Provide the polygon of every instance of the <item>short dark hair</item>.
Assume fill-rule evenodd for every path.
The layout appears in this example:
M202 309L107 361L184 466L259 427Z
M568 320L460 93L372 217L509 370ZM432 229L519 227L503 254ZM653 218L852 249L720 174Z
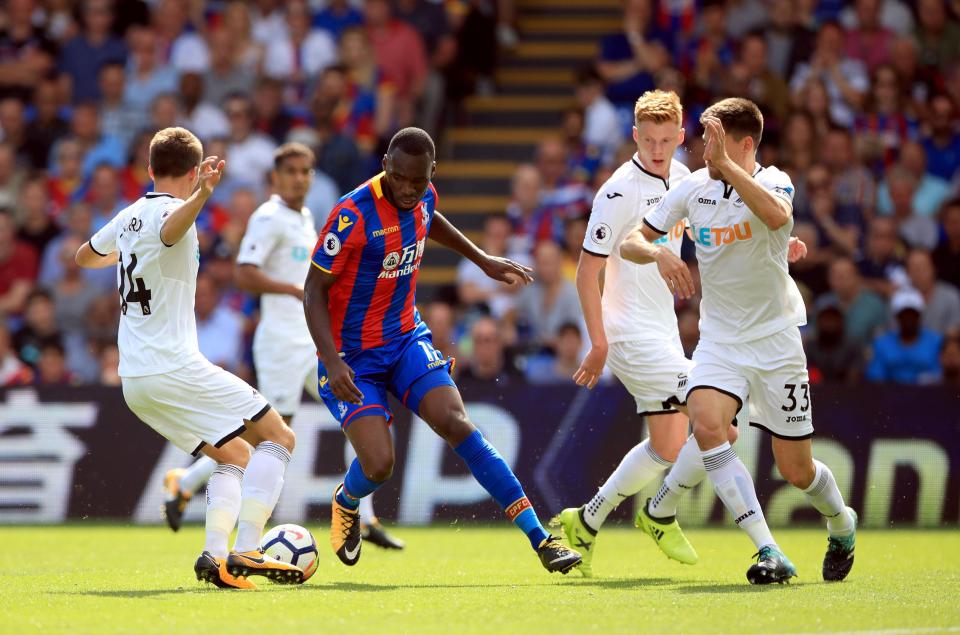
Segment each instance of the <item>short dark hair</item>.
M430 136L425 130L415 127L408 127L400 130L392 137L387 150L387 154L391 154L396 150L412 156L416 156L426 154L433 160L436 155L435 144Z
M202 160L202 146L199 140L192 132L181 127L173 127L160 130L152 137L149 150L149 160L153 173L154 178L163 177L178 177L186 175L192 168L199 166Z
M727 98L716 103L707 108L700 117L701 124L706 117L715 117L720 120L725 132L733 135L735 139L742 140L745 136L749 136L753 139L755 147L759 146L763 131L763 116L758 106L752 101L742 98Z
M567 321L561 324L557 329L556 334L558 337L564 335L569 332L570 333L574 333L578 337L582 338L582 334L580 326L574 322Z
M312 166L315 162L315 154L309 147L304 144L295 142L290 142L282 145L275 150L273 155L274 163L274 169L279 170L287 159L298 157L303 157L308 159Z

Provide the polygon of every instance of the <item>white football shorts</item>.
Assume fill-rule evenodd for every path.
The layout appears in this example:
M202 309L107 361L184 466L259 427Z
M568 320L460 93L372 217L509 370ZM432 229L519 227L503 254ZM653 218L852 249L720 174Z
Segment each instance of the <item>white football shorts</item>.
M220 447L244 431L244 420L257 421L267 413L271 406L259 392L240 379L205 359L200 359L169 373L135 377L122 377L122 387L127 406L143 421L179 448L197 456L204 444Z
M676 339L663 341L632 340L610 343L606 363L636 401L639 415L667 414L677 412L673 405L685 403L685 388L693 362L684 356L680 342Z

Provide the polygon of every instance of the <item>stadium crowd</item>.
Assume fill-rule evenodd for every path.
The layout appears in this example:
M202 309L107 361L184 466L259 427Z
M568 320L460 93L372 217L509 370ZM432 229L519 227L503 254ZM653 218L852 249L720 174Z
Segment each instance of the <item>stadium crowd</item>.
M538 281L519 292L488 280L468 261L458 268L456 288L443 290L421 308L440 350L459 357L459 376L498 382L568 380L586 343L573 278L594 191L634 150L630 137L633 100L652 87L676 90L685 105L687 143L678 156L692 171L703 166L698 114L716 98L735 94L757 100L767 117L760 162L788 170L796 186L794 234L808 243L809 255L791 269L808 302L807 351L814 381L960 384L960 128L960 3L943 0L690 0L686 2L626 0L622 31L602 38L598 60L578 72L574 96L556 136L542 140L530 162L517 166L509 208L486 218L481 247L531 263ZM211 361L252 379L249 344L257 314L255 301L232 285L233 261L249 215L268 194L272 150L287 140L306 142L317 154L316 177L306 204L321 222L338 197L379 170L379 156L393 131L413 123L440 134L466 94L493 91L492 75L499 49L516 43L509 0L212 1L8 0L0 11L0 314L0 384L119 384L115 338L118 315L114 269L80 271L72 255L89 235L148 189L147 146L154 130L180 124L200 135L207 153L228 157L227 177L198 221L202 250L196 309L200 348ZM697 298L677 304L681 337L688 354L697 341Z

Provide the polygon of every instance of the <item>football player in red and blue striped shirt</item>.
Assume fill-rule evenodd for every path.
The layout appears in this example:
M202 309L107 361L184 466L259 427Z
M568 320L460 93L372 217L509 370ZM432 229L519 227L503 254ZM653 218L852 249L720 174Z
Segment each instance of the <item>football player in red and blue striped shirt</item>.
M391 476L394 460L393 441L388 426L392 416L386 399L388 391L424 420L464 459L475 478L504 509L507 516L526 534L546 570L567 572L579 564L582 557L545 531L517 479L504 459L467 418L461 397L449 373L450 361L434 348L431 333L415 307L415 285L427 237L473 260L489 277L511 284L531 282L530 270L510 260L485 254L437 212L437 193L431 182L436 169L434 142L424 130L407 127L395 134L383 159L383 172L343 197L329 215L314 252L304 291L307 322L318 351L319 392L358 454L334 494L332 506L331 545L342 562L352 566L359 560L361 544L358 507L360 499L372 493Z

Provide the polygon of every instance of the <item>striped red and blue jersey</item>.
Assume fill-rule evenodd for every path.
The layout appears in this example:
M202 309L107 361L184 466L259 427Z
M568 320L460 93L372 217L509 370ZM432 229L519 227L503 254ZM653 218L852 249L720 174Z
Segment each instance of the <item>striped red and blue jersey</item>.
M325 272L338 276L329 293L329 309L333 338L338 351L364 350L379 347L394 338L412 330L422 321L414 303L416 282L428 233L437 204L437 193L432 184L416 207L407 211L399 211L383 195L382 172L343 197L331 212L322 230L312 258L313 265Z

